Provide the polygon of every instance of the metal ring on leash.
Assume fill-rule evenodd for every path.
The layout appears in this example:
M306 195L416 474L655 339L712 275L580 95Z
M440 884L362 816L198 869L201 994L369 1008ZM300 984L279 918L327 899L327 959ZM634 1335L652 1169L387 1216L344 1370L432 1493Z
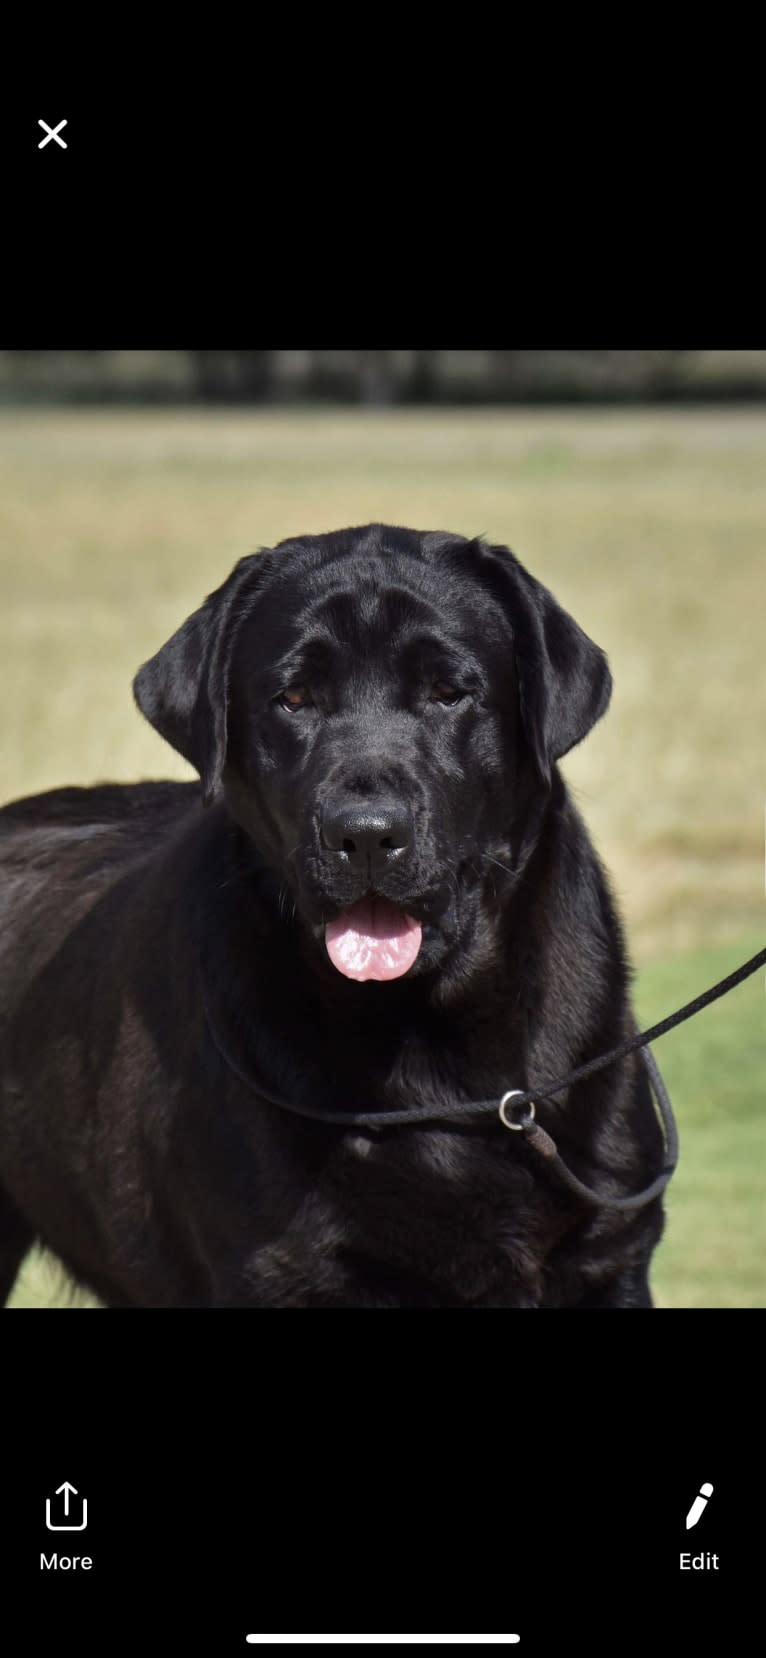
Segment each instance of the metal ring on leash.
M526 1121L518 1123L510 1122L506 1115L506 1103L525 1091L519 1090L511 1090L504 1094L499 1105L499 1116L504 1126L511 1131L522 1131L529 1123L535 1119L535 1102L528 1102Z

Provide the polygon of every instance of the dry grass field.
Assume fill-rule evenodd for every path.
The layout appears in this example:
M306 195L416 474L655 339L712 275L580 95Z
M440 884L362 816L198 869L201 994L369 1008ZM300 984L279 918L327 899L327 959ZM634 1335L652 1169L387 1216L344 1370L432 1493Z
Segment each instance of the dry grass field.
M245 553L288 535L375 520L478 534L507 543L608 652L616 682L611 710L564 769L613 878L637 966L639 1016L656 1019L754 951L766 935L763 870L766 595L766 415L756 410L643 411L583 409L568 411L171 410L5 411L0 412L0 749L3 800L63 783L190 775L134 711L129 684L135 670ZM659 1306L766 1305L766 1026L763 984L758 978L657 1048L680 1118L684 1159L669 1199L669 1232L656 1257L655 1290ZM50 1305L60 1299L49 1265L34 1257L18 1282L14 1305Z

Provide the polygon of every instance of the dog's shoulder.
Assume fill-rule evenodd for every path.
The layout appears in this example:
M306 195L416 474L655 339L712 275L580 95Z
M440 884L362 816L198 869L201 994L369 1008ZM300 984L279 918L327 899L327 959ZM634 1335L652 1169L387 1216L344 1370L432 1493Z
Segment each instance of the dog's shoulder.
M106 784L89 787L64 787L16 800L0 809L0 863L43 866L58 863L69 851L87 847L102 856L140 856L158 842L202 802L198 783L146 782L132 785Z

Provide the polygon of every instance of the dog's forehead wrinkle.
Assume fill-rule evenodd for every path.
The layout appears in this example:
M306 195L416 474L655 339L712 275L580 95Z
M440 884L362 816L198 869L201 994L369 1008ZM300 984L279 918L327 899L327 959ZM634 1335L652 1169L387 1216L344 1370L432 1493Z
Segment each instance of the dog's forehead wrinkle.
M409 549L380 552L379 526L372 526L372 540L368 531L343 533L343 550L314 564L308 597L304 565L310 549L298 546L294 567L264 595L262 614L275 650L286 656L303 648L316 655L314 666L332 669L353 650L367 657L371 651L385 652L389 661L394 652L413 650L413 639L422 638L424 650L439 648L484 662L489 650L510 650L509 614L472 560L422 556L427 537L408 531ZM253 641L253 655L262 649L260 631ZM438 587L434 586L434 563L439 565Z
M393 582L386 575L372 576L365 572L351 583L327 593L315 600L303 623L319 623L342 639L346 633L359 634L365 630L377 631L391 639L402 629L410 629L416 626L436 629L444 626L444 611L434 604L432 593L429 598L407 583Z
M303 624L295 617L290 642L276 657L272 666L288 671L302 667L319 674L341 672L360 681L367 677L381 684L387 670L402 668L416 673L441 664L450 671L482 669L484 653L480 649L482 637L478 619L474 630L468 630L451 617L432 608L430 613L414 614L408 607L396 618L384 604L358 608L355 600L346 595L344 614L337 613L331 626L329 614L320 626L314 618ZM252 654L256 661L263 650L257 638L252 641Z

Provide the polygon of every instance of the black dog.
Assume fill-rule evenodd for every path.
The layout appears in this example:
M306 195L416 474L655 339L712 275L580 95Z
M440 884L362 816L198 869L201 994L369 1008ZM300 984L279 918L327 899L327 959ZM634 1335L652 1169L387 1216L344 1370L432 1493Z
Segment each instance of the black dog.
M1 925L0 1301L36 1236L110 1306L360 1306L651 1307L647 1264L663 1228L660 1199L631 1214L586 1207L497 1120L362 1130L309 1121L259 1097L258 1086L296 1105L354 1113L489 1098L551 1078L618 1043L633 1031L625 953L606 879L555 764L604 714L612 685L605 656L506 549L452 535L374 526L292 541L244 560L135 678L136 701L149 722L198 769L203 783L65 788L9 805L0 813ZM605 1195L629 1195L651 1181L662 1163L662 1139L641 1062L635 1056L544 1103L539 1113L575 1174Z

